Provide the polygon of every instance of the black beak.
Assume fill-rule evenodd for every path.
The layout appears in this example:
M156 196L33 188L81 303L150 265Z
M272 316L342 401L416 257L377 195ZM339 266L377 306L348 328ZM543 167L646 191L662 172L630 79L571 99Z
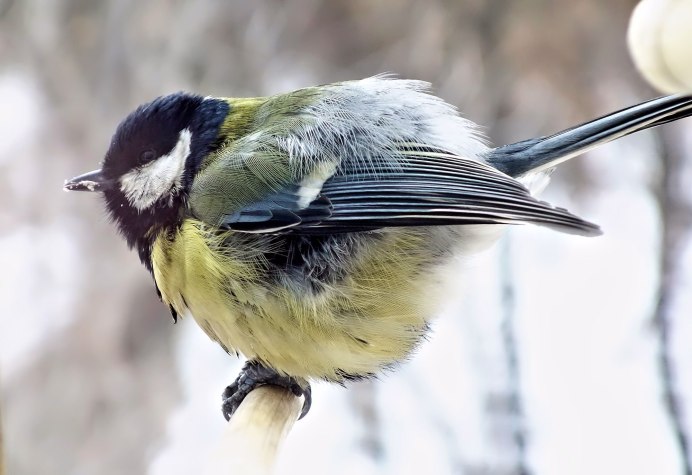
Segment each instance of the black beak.
M110 182L103 177L101 170L95 170L75 177L65 182L63 188L66 191L79 191L100 192L109 188Z

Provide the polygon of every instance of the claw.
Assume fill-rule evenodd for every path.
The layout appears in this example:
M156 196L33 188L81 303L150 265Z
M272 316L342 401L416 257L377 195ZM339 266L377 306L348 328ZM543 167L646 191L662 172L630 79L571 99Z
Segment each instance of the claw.
M304 386L298 383L296 379L292 377L280 374L274 370L264 366L260 363L255 361L248 361L244 366L236 380L223 391L222 398L222 411L225 419L228 421L248 394L257 387L264 385L275 385L289 390L295 395L304 397L303 407L299 419L302 419L309 411L312 401L310 385L306 382Z
M302 391L302 395L304 398L303 404L300 416L299 416L298 420L302 419L309 411L311 407L312 401L311 390L311 386L308 384L306 388ZM300 394L293 393L300 397Z

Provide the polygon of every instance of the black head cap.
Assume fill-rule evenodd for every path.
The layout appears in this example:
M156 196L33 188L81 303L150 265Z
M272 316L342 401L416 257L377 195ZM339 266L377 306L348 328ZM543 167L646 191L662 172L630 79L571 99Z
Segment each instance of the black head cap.
M160 97L149 103L140 106L123 120L115 131L103 163L102 172L107 179L114 180L131 170L169 153L176 145L182 130L190 128L197 111L204 100L201 96L181 92Z

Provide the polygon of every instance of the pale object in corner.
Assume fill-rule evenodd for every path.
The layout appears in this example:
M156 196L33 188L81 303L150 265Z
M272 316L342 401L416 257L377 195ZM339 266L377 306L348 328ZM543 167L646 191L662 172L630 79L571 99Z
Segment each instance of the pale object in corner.
M637 67L644 77L656 88L665 93L692 93L692 0L642 0L635 9L630 20L628 35L628 41L630 52Z

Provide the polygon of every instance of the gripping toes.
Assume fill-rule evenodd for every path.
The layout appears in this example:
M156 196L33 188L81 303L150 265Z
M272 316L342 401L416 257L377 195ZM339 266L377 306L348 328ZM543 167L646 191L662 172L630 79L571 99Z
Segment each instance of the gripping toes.
M309 411L311 404L311 389L309 384L303 381L303 386L296 379L286 375L282 375L256 361L247 361L236 380L224 390L222 397L222 411L226 420L229 420L234 413L248 394L257 387L264 385L275 385L287 389L297 396L304 396L303 406L300 417L302 419Z

